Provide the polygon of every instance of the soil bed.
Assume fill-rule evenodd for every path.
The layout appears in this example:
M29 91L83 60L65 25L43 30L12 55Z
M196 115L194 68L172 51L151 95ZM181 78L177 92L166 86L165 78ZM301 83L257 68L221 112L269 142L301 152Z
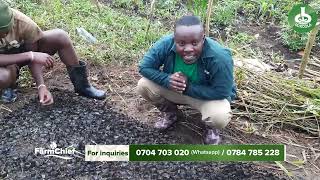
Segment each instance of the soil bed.
M232 163L204 162L141 162L137 163L131 162L85 162L83 155L74 156L71 160L65 160L53 157L46 157L42 155L35 155L34 150L41 147L47 149L51 148L48 146L54 141L60 149L72 146L82 153L84 152L85 145L94 144L174 144L181 143L182 140L172 135L160 133L154 129L116 112L105 102L97 101L77 96L73 93L68 91L52 90L55 100L55 104L50 107L40 107L34 98L22 108L11 114L1 117L0 124L0 178L9 179L63 179L67 178L84 179L118 178L141 179L227 179L281 179L278 175L274 174L258 165L251 163Z

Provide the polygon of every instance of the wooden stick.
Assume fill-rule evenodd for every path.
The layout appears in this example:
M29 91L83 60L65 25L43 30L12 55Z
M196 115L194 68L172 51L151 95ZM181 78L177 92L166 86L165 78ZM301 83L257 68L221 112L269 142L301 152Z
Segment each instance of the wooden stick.
M320 68L320 64L315 63L311 63L309 64L318 68Z
M309 58L311 50L315 42L315 39L317 34L319 30L320 23L317 23L315 28L310 32L309 36L305 49L304 54L302 58L302 60L299 71L299 76L298 74L299 79L302 79L304 72L308 63Z
M147 41L149 31L151 24L152 19L153 17L153 13L155 8L155 4L156 0L152 0L150 8L150 14L148 15L149 21L148 26L146 32L145 38Z
M313 61L318 64L320 64L320 60L318 58L314 57L313 56Z
M213 0L209 0L208 3L207 15L206 22L205 34L208 38L209 37L210 23L211 16L213 3Z
M320 77L320 73L317 72L309 69L305 69L305 73L306 72L314 76Z
M0 109L3 109L9 112L12 112L12 110L7 107L3 105L0 105Z

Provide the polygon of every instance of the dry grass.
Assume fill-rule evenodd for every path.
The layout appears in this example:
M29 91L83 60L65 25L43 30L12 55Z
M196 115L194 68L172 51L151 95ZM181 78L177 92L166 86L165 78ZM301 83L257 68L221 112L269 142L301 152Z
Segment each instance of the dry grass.
M4 110L8 112L12 112L12 110L4 105L2 104L0 104L0 110Z
M296 128L301 129L315 136L320 136L319 120L320 104L318 98L320 99L320 90L315 82L284 77L280 74L276 74L275 72L265 73L258 73L245 69L238 69L236 74L239 77L238 82L238 91L239 99L235 103L237 111L234 115L247 118L256 123L264 125L269 129L275 126L281 128L290 126Z

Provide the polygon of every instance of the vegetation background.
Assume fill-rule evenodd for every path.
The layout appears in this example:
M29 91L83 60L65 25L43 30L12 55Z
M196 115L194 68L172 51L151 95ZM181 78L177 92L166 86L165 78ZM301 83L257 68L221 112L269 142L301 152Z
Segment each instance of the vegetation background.
M162 36L172 32L175 20L183 15L192 13L201 17L206 22L208 1L204 0L99 0L7 0L12 6L20 10L30 17L44 30L60 28L68 32L80 57L90 62L93 67L91 73L91 81L108 91L110 96L108 101L118 105L121 112L138 119L145 119L152 118L155 114L155 110L140 102L132 90L135 86L139 76L137 72L137 65L145 52L154 42ZM242 99L234 104L241 107L235 110L236 120L231 123L230 137L240 143L261 142L260 138L270 137L269 142L287 144L288 152L295 155L284 164L277 162L277 166L281 169L291 178L291 172L286 165L294 166L290 169L302 169L306 172L306 168L319 172L319 144L314 143L320 135L315 139L314 135L320 132L319 124L317 119L320 115L320 91L319 84L285 79L283 74L256 76L249 72L245 72L240 69L235 74ZM275 67L283 65L289 62L299 62L309 35L294 32L288 23L287 15L293 6L299 3L307 3L320 14L320 0L310 0L306 1L294 0L214 0L209 21L209 36L232 50L234 58L258 59ZM47 81L60 87L65 78L61 76L62 66L58 64L54 69L45 74ZM31 87L29 70L24 70L20 79L21 87ZM94 43L89 42L77 32L77 28L83 28L98 40ZM315 58L320 59L320 33L318 33L311 55ZM308 159L305 154L300 159L297 148L306 147L302 152L311 154L313 164L307 164ZM298 128L297 135L286 130L284 124L288 124ZM238 120L244 117L254 121L244 121ZM250 134L250 138L244 137L244 133ZM260 136L254 140L252 134ZM235 129L242 132L233 134ZM136 113L138 108L142 113ZM187 109L188 114L193 114ZM261 124L265 129L260 129ZM306 137L312 134L312 138ZM307 118L311 117L312 121Z

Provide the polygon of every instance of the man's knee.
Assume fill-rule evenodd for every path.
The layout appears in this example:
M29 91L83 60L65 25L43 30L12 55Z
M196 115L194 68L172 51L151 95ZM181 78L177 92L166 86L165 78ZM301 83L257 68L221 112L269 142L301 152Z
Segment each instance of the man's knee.
M43 43L44 41L46 45L47 44L57 46L60 48L63 48L67 46L70 46L72 43L69 36L67 32L61 29L55 29L53 30L45 31L44 34L45 34L43 38Z
M57 42L58 40L62 47L63 46L67 46L71 44L71 41L68 33L65 31L61 29L55 29L57 38Z
M232 113L230 112L220 112L218 113L217 113L205 119L204 120L206 125L212 127L219 129L222 129L226 127L230 121L232 116Z
M148 80L149 79L142 77L138 82L136 89L137 94L141 95L144 98L149 101L156 102L163 100L159 93L157 88L156 87L153 83L152 81Z
M136 90L137 94L141 95L145 93L147 86L147 79L143 77L144 78L141 78L138 82Z
M151 84L152 82L146 78L142 77L144 78L141 78L138 82L136 90L137 94L141 95L142 96L147 99L152 99L153 94L150 89L151 89Z

